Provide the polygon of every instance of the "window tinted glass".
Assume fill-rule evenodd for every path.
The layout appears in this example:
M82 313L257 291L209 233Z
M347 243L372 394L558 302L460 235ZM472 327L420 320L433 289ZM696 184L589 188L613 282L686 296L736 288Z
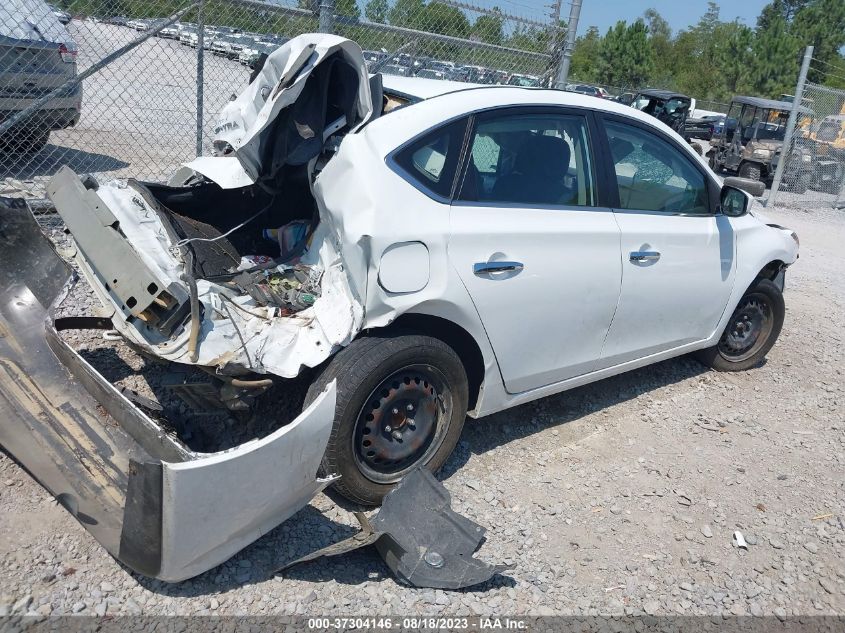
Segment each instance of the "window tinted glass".
M461 146L466 128L466 119L462 119L431 132L396 154L395 161L406 173L408 177L426 191L445 197L450 195Z
M504 115L479 121L472 135L470 157L460 194L460 200L483 202L540 205L565 205L594 206L595 197L586 122L583 117L551 114L523 115Z
M709 214L707 191L704 175L676 148L656 135L633 126L609 121L605 123L617 180L621 208L674 213Z

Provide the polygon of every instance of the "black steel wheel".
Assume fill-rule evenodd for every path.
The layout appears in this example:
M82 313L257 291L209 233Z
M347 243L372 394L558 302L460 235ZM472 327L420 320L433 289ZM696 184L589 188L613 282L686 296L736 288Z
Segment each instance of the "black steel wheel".
M740 362L752 356L767 340L772 330L774 318L772 308L766 296L761 293L751 293L743 297L733 314L718 344L719 353L728 360L735 362Z
M452 452L459 438L467 411L468 383L464 367L454 350L441 340L420 334L386 332L358 338L331 358L324 366L309 388L305 406L309 404L333 381L338 381L335 420L320 470L324 476L341 475L334 487L338 492L352 501L367 505L377 504L407 472L422 465L433 472L440 468Z
M452 407L452 398L443 373L431 366L416 364L401 369L384 380L373 390L359 413L353 436L353 451L358 467L370 480L381 483L394 483L421 461L426 461L427 456L437 451L444 439L446 425L444 421Z
M745 293L735 308L717 345L697 352L697 357L705 364L719 371L743 371L758 365L776 342L783 324L785 313L785 306L781 290L769 279L758 279Z

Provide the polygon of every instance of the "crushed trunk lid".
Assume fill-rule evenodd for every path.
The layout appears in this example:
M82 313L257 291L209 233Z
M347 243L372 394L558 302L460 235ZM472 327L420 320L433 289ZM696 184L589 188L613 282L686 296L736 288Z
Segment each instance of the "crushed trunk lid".
M304 34L294 38L269 55L260 73L240 95L224 107L215 128L215 156L198 158L186 166L214 181L224 188L242 187L262 179L271 180L283 165L304 165L319 154L330 135L345 131L354 131L367 122L373 113L369 77L360 47L354 42L338 36L325 34Z

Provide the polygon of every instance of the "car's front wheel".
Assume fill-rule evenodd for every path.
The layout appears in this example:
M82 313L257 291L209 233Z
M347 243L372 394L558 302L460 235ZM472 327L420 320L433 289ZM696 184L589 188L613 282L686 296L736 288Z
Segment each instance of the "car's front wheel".
M433 472L440 468L452 452L459 439L467 410L468 382L464 367L454 350L443 342L430 336L408 333L386 333L356 339L328 362L309 388L305 406L315 399L333 379L337 381L337 399L335 420L321 467L322 475L339 474L340 478L335 484L335 489L350 500L367 505L377 505L403 476L418 466L424 466Z
M785 313L785 305L781 290L769 279L758 279L746 292L735 309L717 345L697 352L700 361L718 371L743 371L756 366L761 362L777 340L783 324Z

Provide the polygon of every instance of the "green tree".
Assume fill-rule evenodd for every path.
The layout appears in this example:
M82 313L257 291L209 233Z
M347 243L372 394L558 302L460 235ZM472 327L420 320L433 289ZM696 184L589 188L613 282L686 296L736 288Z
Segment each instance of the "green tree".
M720 24L715 33L713 50L715 63L720 72L723 83L722 90L711 96L715 98L727 100L732 96L744 91L748 86L751 69L754 63L753 54L754 32L748 27L735 20L734 22Z
M789 32L786 20L781 16L773 16L765 29L758 29L752 45L753 61L749 74L750 85L755 93L767 97L776 97L781 94L793 92L798 70L799 44Z
M361 17L361 13L356 0L335 0L335 14L352 18L357 20Z
M389 8L387 0L369 0L365 7L365 15L368 20L372 22L385 23L387 19L388 9Z
M424 27L423 18L426 10L426 6L422 0L396 0L395 4L391 7L387 14L389 23L396 26L411 28L419 28Z
M598 77L601 82L615 86L638 87L645 84L653 71L653 54L648 39L647 27L641 18L629 26L623 21L618 21L616 25L609 29L600 46L599 54Z
M825 65L834 61L839 54L838 52L845 44L845 2L841 0L815 0L807 3L796 12L789 31L802 48L808 45L814 46L813 57L823 63L811 66L809 81L821 83L830 68Z
M672 75L672 62L673 52L672 31L667 21L654 8L650 8L643 14L648 28L648 37L655 62L654 81L659 84L666 85L670 82Z
M494 14L485 14L478 17L472 26L471 35L474 39L493 44L500 45L504 40L503 20L499 7L493 7Z
M423 17L423 21L425 29L432 32L456 37L467 38L470 32L470 24L465 14L460 9L435 0L426 5Z
M602 39L597 27L591 26L584 35L576 39L571 61L571 76L581 81L592 82L598 81L599 59L602 43Z

